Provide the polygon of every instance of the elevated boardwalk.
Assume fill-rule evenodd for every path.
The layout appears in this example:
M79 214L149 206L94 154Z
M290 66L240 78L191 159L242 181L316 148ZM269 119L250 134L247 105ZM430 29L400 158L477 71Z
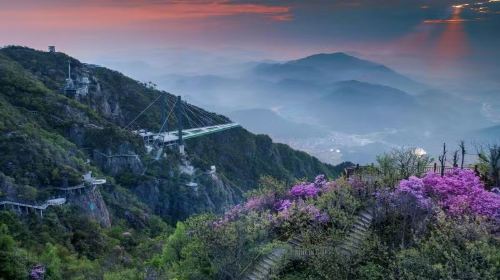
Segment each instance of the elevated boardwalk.
M86 187L85 184L81 183L83 184L80 184L75 186L65 187L59 187L53 188L57 190L68 191L77 190L82 189Z
M17 208L22 214L22 209L25 209L27 213L29 213L29 209L33 209L35 211L39 211L40 217L43 217L43 211L47 209L50 206L55 206L62 205L66 203L66 198L53 198L55 199L50 199L48 200L44 203L40 205L36 205L32 204L18 202L12 201L1 201L0 204L5 210L8 205L12 206L12 210Z
M97 179L93 177L92 178L92 173L90 170L89 172L81 176L84 178L82 183L78 185L66 187L59 187L53 188L57 190L68 191L80 190L90 186L96 187L95 186L104 184L108 181L105 179Z
M22 214L24 209L29 214L29 209L33 209L35 211L39 211L41 217L43 217L43 211L47 209L50 206L64 205L68 200L64 197L59 197L57 198L49 199L42 204L38 205L27 202L11 201L7 200L3 201L0 201L0 205L5 210L9 205L12 209L16 209ZM83 181L81 184L74 186L53 188L67 193L71 193L75 191L79 190L81 195L83 189L90 187L94 188L98 186L106 183L106 179L97 179L92 176L92 171L82 175Z
M11 201L2 201L1 200L0 205L4 206L9 205L20 207L36 209L37 210L44 210L48 208L46 207L52 206L61 205L66 203L66 198L56 198L54 199L50 199L48 200L44 203L40 205L34 205Z

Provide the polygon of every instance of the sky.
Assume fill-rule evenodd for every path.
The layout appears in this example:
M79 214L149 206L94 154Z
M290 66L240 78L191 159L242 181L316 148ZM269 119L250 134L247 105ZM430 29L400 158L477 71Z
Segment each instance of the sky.
M389 65L397 70L414 78L431 82L447 81L451 84L477 80L494 88L498 85L500 73L497 63L500 59L500 0L467 1L365 0L124 0L89 0L85 1L63 0L0 0L0 45L23 45L45 50L48 45L56 45L57 49L84 60L105 65L121 59L124 68L159 63L168 64L170 72L194 71L198 68L205 70L226 64L257 60L287 60L322 52L342 51Z

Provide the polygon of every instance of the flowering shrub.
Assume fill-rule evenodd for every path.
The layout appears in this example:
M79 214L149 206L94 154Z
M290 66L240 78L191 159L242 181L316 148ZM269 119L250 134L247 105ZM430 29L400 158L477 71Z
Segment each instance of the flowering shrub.
M289 206L278 212L276 217L276 221L280 226L284 223L291 224L294 226L298 226L305 225L311 223L326 223L330 220L328 214L321 212L318 208L313 205L307 203L302 200L291 202Z
M306 182L293 186L289 192L289 196L290 195L296 198L303 198L316 197L328 183L325 175L318 175L315 179L313 183Z
M230 210L226 211L223 217L213 223L214 227L221 227L237 219L245 212L243 206L242 207L240 204L233 206Z
M315 177L314 183L315 187L320 188L320 189L324 187L327 183L327 179L325 175L322 174Z
M321 190L322 193L326 193L331 192L338 188L338 186L336 182L334 181L333 181L325 183L322 187Z
M355 177L350 177L348 180L348 182L353 188L358 190L364 188L365 184L364 183L361 179L354 176Z
M292 202L288 199L283 199L285 200L281 200L275 203L275 209L278 211L282 211L288 209L292 204Z
M329 222L329 214L323 213L310 202L306 203L303 199L308 198L316 198L321 192L335 187L335 183L327 182L325 175L320 175L315 178L313 183L306 182L293 186L288 193L289 197L278 199L275 193L273 192L249 198L245 203L236 205L226 212L223 217L213 223L214 227L220 227L238 219L243 215L253 212L266 214L267 220L280 224L284 222L301 221L324 223Z
M30 279L33 280L43 280L46 272L45 266L38 264L31 269L30 274Z
M275 197L273 193L268 193L268 194L257 196L252 197L247 200L243 207L245 211L260 210L266 208L268 208L273 206L275 201Z
M500 218L500 196L491 192L486 191L483 184L473 171L469 170L454 169L448 172L442 178L439 174L429 173L423 178L410 177L408 180L402 180L397 188L396 193L407 193L416 197L422 205L428 204L431 198L435 200L439 206L452 215L471 214L486 216L490 218Z
M429 197L425 194L424 189L424 185L422 180L416 177L412 176L407 180L402 180L399 185L395 192L395 197L400 197L406 195L413 197L416 201L417 206L423 208L427 208L431 205L431 201Z
M317 186L313 183L303 183L293 186L289 193L292 196L297 198L301 197L303 198L314 197L318 195L320 191L320 189L316 187Z

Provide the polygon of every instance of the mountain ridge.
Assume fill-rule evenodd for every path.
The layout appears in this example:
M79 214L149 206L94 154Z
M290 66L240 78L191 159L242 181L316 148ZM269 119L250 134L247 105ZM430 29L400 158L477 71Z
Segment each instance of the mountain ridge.
M269 76L279 80L287 77L315 81L329 80L330 81L356 80L390 86L406 91L418 93L427 87L406 77L386 66L375 62L355 57L342 52L336 52L334 53L325 53L315 54L305 57L280 63L262 63L254 68L255 73L262 77Z
M11 73L11 79L4 78L2 96L6 105L17 111L17 115L22 116L29 110L38 112L38 118L29 118L35 127L41 126L41 134L51 133L69 145L80 154L78 162L90 158L99 171L115 177L118 183L134 192L144 188L143 184L155 184L154 188L174 196L172 185L179 184L178 179L183 177L182 172L172 177L157 168L149 168L145 176L138 172L140 165L147 165L149 160L139 139L120 127L126 125L159 94L167 94L169 99L175 99L173 95L150 88L115 71L98 66L85 64L61 53L48 53L20 47L0 48L0 56L3 67L0 72L4 74ZM341 171L331 166L323 164L316 159L302 152L297 152L284 145L274 145L266 135L255 136L242 128L220 134L207 136L202 139L189 140L186 145L190 161L197 169L208 169L215 164L222 180L226 185L222 189L235 188L225 198L219 194L217 200L213 193L207 197L205 206L197 208L199 212L205 209L218 210L238 201L244 192L256 187L260 176L271 175L284 180L313 176L317 173L325 173L333 176ZM64 81L68 59L71 63L73 76L89 75L89 94L70 99L61 94L60 89ZM137 120L138 128L159 129L160 107L154 107ZM173 216L166 213L175 207L162 203L161 199L149 207L167 216L174 221L192 214L192 210L184 206L181 211ZM123 160L114 162L119 165L106 167L106 163L99 154L114 155L112 154L138 154L143 163ZM15 159L13 168L23 171L25 164L16 160L15 150L11 150L0 164L9 164L8 158ZM180 164L174 153L170 152L169 158L174 164L170 164L166 159L157 164L163 168L176 170L175 164ZM75 163L77 168L72 172L72 180L76 181L85 168L83 164ZM42 168L31 172L37 173L37 178L47 178L52 171ZM206 112L199 107L188 105L195 112L203 112L214 117L219 115ZM16 84L23 76L28 87L19 88ZM11 138L6 138L5 147L9 149L16 142ZM2 127L2 131L9 133L16 130L10 125ZM20 176L9 171L7 176L13 176L14 181L22 180ZM46 181L50 184L62 184L62 178L52 181ZM36 87L42 94L31 93L31 87ZM193 200L192 194L187 194L182 200ZM86 128L91 124L105 129ZM165 183L155 181L157 175ZM50 169L60 168L57 162ZM142 176L144 183L137 183ZM140 191L146 198L151 196ZM36 157L35 162L44 160ZM212 204L218 200L224 202ZM63 120L62 124L56 119Z

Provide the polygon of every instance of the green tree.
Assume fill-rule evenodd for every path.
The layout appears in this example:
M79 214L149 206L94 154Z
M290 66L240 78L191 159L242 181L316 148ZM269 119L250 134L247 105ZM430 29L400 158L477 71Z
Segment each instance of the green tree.
M210 279L212 272L211 265L208 259L208 254L204 243L196 236L189 236L188 233L186 224L178 221L175 231L169 236L161 254L161 255L155 257L151 262L152 266L162 273L166 274L169 278L180 279Z
M500 187L500 145L491 145L486 148L486 151L482 150L478 154L481 162L487 164L488 168L488 176L491 181L491 185L495 187Z
M423 240L414 247L398 252L395 260L392 266L392 279L399 279L497 279L500 274L500 251L498 251L498 242L494 239L490 239L488 234L483 225L469 221L460 222L444 220L440 220L431 234L429 238Z
M19 279L27 279L26 261L26 257L23 250L17 249L15 241L9 234L7 226L3 224L0 224L0 279L10 279L14 280Z
M411 176L419 176L423 174L426 166L433 160L428 155L419 153L417 148L403 148L395 149L388 153L386 153L377 157L378 168L383 177L385 183L393 187L399 180L407 178Z
M180 260L182 256L181 257L181 253L183 248L189 241L186 234L186 227L184 223L178 222L175 230L168 238L167 243L164 248L162 256L163 260L162 263L171 264Z
M50 243L47 243L43 252L40 258L41 262L45 265L46 269L46 278L52 280L58 280L62 279L62 273L61 269L62 265L61 260L58 254L58 248Z

